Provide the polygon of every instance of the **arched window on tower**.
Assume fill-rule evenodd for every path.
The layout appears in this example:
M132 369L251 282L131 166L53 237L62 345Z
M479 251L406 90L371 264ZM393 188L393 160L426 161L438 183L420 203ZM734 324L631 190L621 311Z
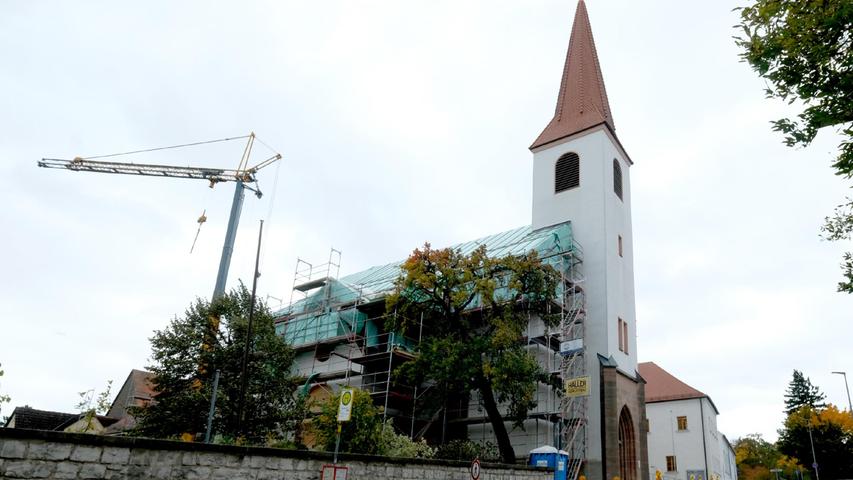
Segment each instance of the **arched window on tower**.
M555 168L555 193L559 193L566 190L579 186L579 158L578 153L570 152L563 155L557 160Z
M613 175L614 191L621 201L623 198L623 193L622 172L621 167L618 160L614 158L613 163Z

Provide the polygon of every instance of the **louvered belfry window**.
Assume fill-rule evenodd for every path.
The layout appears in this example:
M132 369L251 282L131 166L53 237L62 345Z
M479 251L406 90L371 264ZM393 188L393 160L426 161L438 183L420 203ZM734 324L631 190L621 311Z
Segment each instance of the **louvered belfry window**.
M579 186L579 156L574 151L561 156L558 160L555 167L555 194Z
M613 173L614 191L619 198L623 199L622 171L617 159L613 159Z

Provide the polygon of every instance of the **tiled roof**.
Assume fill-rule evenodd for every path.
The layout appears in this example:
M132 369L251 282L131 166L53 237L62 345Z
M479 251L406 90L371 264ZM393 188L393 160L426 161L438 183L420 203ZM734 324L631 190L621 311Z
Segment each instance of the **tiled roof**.
M27 407L16 407L10 416L7 425L14 421L14 428L30 429L37 430L54 430L71 420L75 420L79 417L79 413L68 413L40 410Z
M615 128L595 47L585 3L580 0L577 7L573 25L554 117L529 148L533 149L605 123L613 133Z
M638 369L640 374L646 382L645 391L645 398L647 403L708 397L704 393L686 384L653 362L645 362L638 365Z

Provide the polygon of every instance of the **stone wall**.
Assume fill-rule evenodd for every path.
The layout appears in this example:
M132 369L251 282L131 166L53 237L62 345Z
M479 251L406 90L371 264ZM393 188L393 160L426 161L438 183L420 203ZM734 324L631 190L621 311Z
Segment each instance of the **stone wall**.
M79 479L209 479L262 480L266 479L319 480L322 466L332 462L331 454L266 448L213 445L135 438L113 437L45 431L0 428L0 478ZM469 464L465 462L417 459L404 459L356 455L340 455L338 464L349 467L348 480L470 480ZM549 480L553 478L550 471L540 468L483 463L480 480Z

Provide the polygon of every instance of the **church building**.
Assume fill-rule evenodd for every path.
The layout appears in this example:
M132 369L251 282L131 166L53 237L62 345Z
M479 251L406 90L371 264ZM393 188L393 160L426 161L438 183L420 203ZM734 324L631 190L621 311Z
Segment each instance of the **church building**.
M532 217L529 225L453 246L464 254L484 244L492 257L536 251L543 260L559 267L564 281L557 301L563 308L560 328L548 329L538 319L531 320L525 341L542 366L563 381L564 389L544 384L539 386L536 407L520 430L507 423L514 449L520 458L536 447L550 444L569 453L569 478L648 480L649 470L647 457L644 382L637 369L630 170L633 163L618 139L584 1L578 1L554 115L532 144ZM458 404L438 412L420 413L418 401L425 392L391 382L394 368L417 355L417 339L404 338L383 330L384 301L400 274L400 261L339 277L340 253L332 251L328 262L317 266L298 259L291 304L277 313L277 330L296 348L298 369L309 379L305 389L320 399L346 384L368 390L397 427L419 438L430 432L445 440L461 433L472 441L494 442L491 427L475 394L460 398Z

